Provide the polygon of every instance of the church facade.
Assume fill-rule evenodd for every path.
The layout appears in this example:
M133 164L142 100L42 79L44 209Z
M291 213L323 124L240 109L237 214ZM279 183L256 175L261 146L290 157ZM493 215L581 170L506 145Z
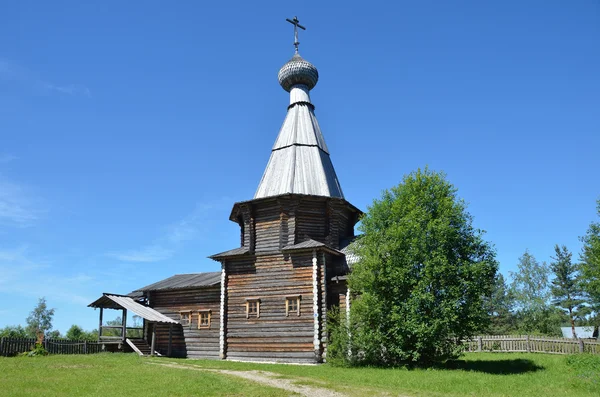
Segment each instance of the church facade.
M345 200L309 95L318 80L318 69L298 54L296 38L296 53L278 72L279 83L290 96L287 113L255 195L252 199L234 204L229 219L240 226L240 246L209 257L221 264L221 272L178 275L140 289L120 299L106 293L90 307L127 309L122 307L108 307L117 299L123 306L126 299L157 313L154 320L144 317L144 338L154 351L163 355L240 360L317 363L325 360L327 345L327 311L336 306L345 311L348 295L345 280L354 256L348 250L354 238L354 227L362 212ZM122 338L126 339L125 323Z

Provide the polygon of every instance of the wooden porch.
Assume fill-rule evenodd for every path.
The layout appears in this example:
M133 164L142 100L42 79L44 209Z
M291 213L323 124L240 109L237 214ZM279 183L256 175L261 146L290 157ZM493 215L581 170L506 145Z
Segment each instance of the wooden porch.
M100 309L99 316L98 341L103 344L103 350L112 351L122 351L129 349L141 355L161 355L155 350L156 336L156 324L169 324L169 340L167 357L171 355L172 347L172 334L173 324L178 325L179 322L168 317L151 308L130 296L104 293L101 297L87 306ZM122 310L121 325L103 325L104 309ZM141 317L144 321L144 327L127 327L127 317L128 311L132 312ZM147 334L149 330L151 330L149 339Z

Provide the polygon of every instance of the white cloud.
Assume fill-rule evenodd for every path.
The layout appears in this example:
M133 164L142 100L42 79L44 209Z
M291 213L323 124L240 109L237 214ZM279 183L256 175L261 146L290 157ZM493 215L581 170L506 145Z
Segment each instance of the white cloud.
M26 227L30 225L39 218L39 211L36 207L35 200L27 193L25 188L19 185L0 178L0 224L21 227Z
M171 257L174 252L159 245L152 245L145 247L138 250L132 250L120 252L115 252L107 254L109 256L124 262L155 262L167 259Z
M44 296L51 300L86 305L93 300L83 293L94 279L90 276L84 273L60 275L49 261L32 258L29 248L24 244L12 249L0 249L0 292L9 294L36 298Z
M197 204L193 211L181 219L166 227L165 233L157 239L151 244L138 249L129 250L118 252L111 252L106 255L124 262L157 262L171 258L184 243L200 237L201 226L209 215L216 209L221 209L226 202L229 206L229 199L225 197L214 202L208 203Z
M13 155L9 154L4 153L6 154L0 154L0 163L8 163L14 160L18 159L19 158Z
M56 92L73 96L80 95L88 97L91 97L91 93L88 87L81 85L74 84L64 85L63 86L46 83L45 86L49 91L56 91Z
M11 82L27 89L42 93L55 93L63 95L91 97L91 92L89 88L84 85L71 83L67 84L58 84L46 80L38 76L38 74L14 62L4 59L0 59L0 80Z

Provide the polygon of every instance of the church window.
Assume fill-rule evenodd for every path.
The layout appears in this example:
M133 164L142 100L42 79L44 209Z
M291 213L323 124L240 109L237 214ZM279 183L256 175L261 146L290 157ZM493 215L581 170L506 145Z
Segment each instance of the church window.
M300 317L300 296L288 296L290 297L286 297L286 316L288 316L291 314L295 314Z
M246 302L246 318L255 317L257 318L260 317L260 299L254 298L250 299L247 299Z
M206 329L210 328L211 320L211 311L209 310L200 310L198 313L198 329Z
M187 326L191 325L192 319L192 315L191 311L180 311L179 316L180 314L180 324L183 326Z

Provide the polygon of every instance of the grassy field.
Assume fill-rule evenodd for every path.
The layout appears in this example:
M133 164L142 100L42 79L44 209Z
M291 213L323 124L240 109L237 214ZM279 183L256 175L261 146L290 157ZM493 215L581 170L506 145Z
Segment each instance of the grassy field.
M271 388L238 378L219 374L173 369L148 364L148 359L141 358L135 354L102 353L93 355L60 355L40 357L29 357L0 358L0 395L5 396L166 396L279 396L290 394L282 394L279 389Z
M600 396L600 356L583 355L579 356L569 356L542 354L510 353L468 353L460 360L435 369L338 368L325 365L319 366L302 366L258 364L201 360L185 360L186 364L190 364L206 368L222 368L242 370L258 369L277 373L292 378L301 378L300 382L317 385L341 392L351 396L389 395L418 396L539 396L547 397L560 396L576 397L581 396Z
M411 396L570 396L600 396L600 356L568 356L510 353L470 353L460 360L435 369L413 369L337 368L326 365L316 366L304 366L226 362L206 360L180 360L160 358L141 358L132 354L103 354L83 356L55 356L28 358L0 358L0 395L21 396L67 395L104 396L137 394L147 396L169 395L236 396L288 396L292 393L220 373L195 371L188 368L223 369L240 371L257 370L273 372L283 379L291 379L298 383L334 390L350 396L392 395ZM151 364L176 363L177 369Z

